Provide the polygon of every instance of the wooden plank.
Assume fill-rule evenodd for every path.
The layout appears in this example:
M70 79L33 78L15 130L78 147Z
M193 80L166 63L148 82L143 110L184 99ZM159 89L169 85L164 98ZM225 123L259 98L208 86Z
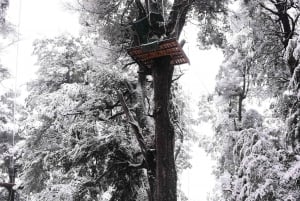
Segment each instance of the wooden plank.
M144 60L145 58L145 60L157 58L164 56L170 55L172 58L172 55L177 53L178 51L178 49L174 49L174 48L172 49L166 49L153 52L150 52L145 54L139 55L135 55L134 57L140 60Z
M172 56L170 55L177 53L175 52L179 52L178 48L168 48L170 49L157 50L159 51L151 52L141 55L137 55L136 57L138 58L147 57L153 58L151 57L155 58L155 55L157 55L156 58L159 57L168 55ZM151 56L152 55L154 56Z
M130 56L134 57L138 57L138 56L150 54L152 52L154 52L166 50L176 48L178 52L179 51L181 50L177 48L179 48L179 47L175 45L174 47L173 45L168 47L162 48L160 48L156 50L150 51L143 51L142 49L138 50L131 51L130 49L128 52L129 55L130 53Z

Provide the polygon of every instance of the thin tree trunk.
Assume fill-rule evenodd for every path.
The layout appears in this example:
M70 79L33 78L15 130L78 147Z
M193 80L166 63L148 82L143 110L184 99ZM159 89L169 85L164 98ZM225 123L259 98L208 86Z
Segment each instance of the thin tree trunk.
M152 72L154 85L154 104L155 102L154 111L155 128L156 152L156 188L155 201L177 201L176 189L177 191L177 176L175 164L174 153L174 145L175 139L174 128L170 120L169 111L170 90L172 78L174 67L170 63L170 56L160 58L156 59L155 63L152 68Z
M8 199L6 200L10 201L14 201L14 194L15 194L13 189L13 185L15 184L11 183L4 183L0 182L0 187L4 187L8 192L9 196L8 194Z
M243 99L244 99L243 95L239 95L238 100L238 121L241 122L242 120L242 113Z
M297 119L296 119L297 121L295 131L295 136L293 137L294 139L292 141L292 146L294 150L294 151L299 152L300 150L299 151L300 147L300 104L298 101L297 106Z
M8 170L9 174L9 182L10 184L14 184L15 182L15 171L14 167L9 167L9 172ZM14 190L12 185L9 189L8 187L9 194L8 201L14 201L15 195L15 190Z
M276 2L275 6L278 12L279 21L280 19L283 28L284 34L285 41L284 39L283 44L285 48L286 48L288 44L289 40L290 39L291 39L293 33L292 32L292 31L289 18L287 12L286 7L288 6L287 3L288 2L281 2L277 0L277 4Z
M9 190L9 194L8 201L14 201L15 194L15 190L14 192L13 188L10 188Z

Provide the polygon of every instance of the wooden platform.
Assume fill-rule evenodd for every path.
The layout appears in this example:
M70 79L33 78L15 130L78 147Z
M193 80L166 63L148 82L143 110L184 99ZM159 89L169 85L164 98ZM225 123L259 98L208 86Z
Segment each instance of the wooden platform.
M133 47L127 50L128 53L132 58L135 61L139 64L146 66L150 68L153 63L154 59L165 56L170 56L171 58L171 64L174 65L178 65L182 64L189 63L189 59L188 58L180 46L176 39L167 39L169 40L158 41L150 43L145 44L140 46Z

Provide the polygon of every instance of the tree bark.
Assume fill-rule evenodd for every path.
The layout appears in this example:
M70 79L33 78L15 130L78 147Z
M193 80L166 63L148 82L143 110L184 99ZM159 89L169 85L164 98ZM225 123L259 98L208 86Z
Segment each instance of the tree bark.
M15 194L15 190L14 192L13 188L10 188L9 190L9 194L8 201L14 201Z
M241 122L242 120L242 114L243 100L244 98L242 94L238 96L238 121Z
M9 183L14 184L15 182L15 173L16 173L14 165L12 165L12 167L7 168L9 169L8 173L9 171ZM15 189L14 191L13 186L8 189L9 193L9 196L8 201L14 201L15 199L14 200L15 196Z
M148 192L149 197L149 201L177 201L177 177L174 154L175 134L173 126L171 122L168 110L170 97L170 91L174 67L170 63L172 59L168 56L156 59L151 69L153 78L154 92L154 106L155 136L155 152L149 152L149 156L145 157L148 164L148 179L150 188ZM152 32L160 37L166 33L167 38L179 37L185 23L186 16L191 4L194 1L180 0L175 0L173 4L169 18L164 26L164 32L159 29L158 33L154 25L161 22L153 22L152 27ZM149 126L145 117L145 105L143 101L145 100L145 74L139 73L137 90L139 94L138 96L138 109L136 114L140 127L145 131ZM160 2L152 1L146 1L146 10L153 12L163 14L163 7ZM144 15L144 13L140 0L135 0L139 9L140 17ZM139 66L139 72L142 72L146 70L144 66ZM151 133L143 133L146 135ZM165 29L165 28L167 28L167 34Z
M155 201L177 201L177 178L174 155L174 145L175 139L174 128L170 120L168 108L169 108L170 90L174 68L170 63L171 58L168 56L156 59L152 68L152 72L154 87L154 111L155 129L156 151L156 188Z
M141 65L139 65L138 74L138 79L137 86L135 92L135 101L134 105L137 105L136 110L135 112L137 121L139 125L142 130L144 136L148 137L152 134L150 131L150 125L148 119L146 115L145 101L146 95L146 76L150 70L146 67ZM150 201L154 201L155 191L155 180L156 182L155 173L155 153L151 152L152 151L148 148L150 147L145 147L145 151L148 152L144 154L144 161L147 165L146 164L147 174L147 178L149 186L149 189L147 190L148 196L148 200ZM138 19L141 19L147 16L147 12L149 7L148 2L146 2L146 11L142 4L140 0L135 0L135 2L137 6L139 11L139 15ZM136 37L133 42L133 46L141 45L139 40Z
M277 4L276 2L275 6L278 12L278 16L283 28L284 34L284 40L283 42L285 49L287 46L290 38L291 40L292 36L292 30L290 24L290 22L287 11L287 2L282 2L277 0Z
M14 201L15 193L14 189L13 188L14 184L12 183L4 183L0 182L0 187L3 187L7 189L5 190L7 190L9 194L8 197L8 201Z
M3 187L7 189L8 193L9 193L8 198L7 200L10 201L14 201L15 199L14 200L15 196L15 190L13 188L15 180L15 171L10 168L9 169L9 183L6 183L0 182L0 187Z

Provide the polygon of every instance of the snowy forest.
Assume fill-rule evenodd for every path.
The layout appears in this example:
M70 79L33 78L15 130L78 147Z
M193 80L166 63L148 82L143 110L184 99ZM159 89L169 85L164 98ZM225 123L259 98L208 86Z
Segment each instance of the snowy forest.
M215 162L209 171L213 174L214 186L205 196L207 201L300 201L300 18L300 0L113 0L66 0L58 1L66 13L71 13L77 25L67 21L66 28L79 27L79 34L59 33L33 38L27 51L28 60L33 60L34 67L19 61L23 53L20 45L25 38L24 9L39 2L27 0L0 0L0 201L206 201L201 199L190 198L184 188L183 174L193 168L193 162L197 157L193 150L195 146L204 151L207 157L200 160L201 165L209 160ZM196 58L204 52L214 50L223 54L214 76L214 90L196 96L199 86L192 86L192 91L188 93L182 81L193 65L192 55ZM45 26L63 21L53 9L38 11L33 7L29 10L36 20L45 12L52 13ZM211 52L210 60L204 63L199 57L196 68L211 69L213 61L221 57ZM200 175L191 175L191 179L208 182ZM25 71L34 71L34 77L26 78ZM209 75L193 74L199 80ZM188 186L201 192L201 186ZM200 125L208 125L209 131L204 130ZM20 79L25 80L25 84L19 84ZM194 38L187 33L196 33ZM32 28L40 25L32 23ZM197 48L191 51L187 47Z

